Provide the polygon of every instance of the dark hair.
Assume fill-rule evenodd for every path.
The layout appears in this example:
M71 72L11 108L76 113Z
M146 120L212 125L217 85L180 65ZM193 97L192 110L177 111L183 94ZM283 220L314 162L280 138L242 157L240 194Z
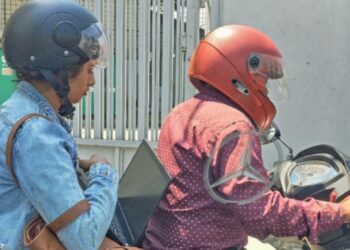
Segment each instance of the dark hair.
M39 70L36 70L19 67L14 68L17 78L15 81L18 82L22 81L26 81L30 82L34 80L37 81L46 81L46 80ZM79 64L67 66L66 69L68 70L68 74L70 78L74 78L82 72L83 66L85 62ZM56 75L60 74L61 69L55 69L51 71Z

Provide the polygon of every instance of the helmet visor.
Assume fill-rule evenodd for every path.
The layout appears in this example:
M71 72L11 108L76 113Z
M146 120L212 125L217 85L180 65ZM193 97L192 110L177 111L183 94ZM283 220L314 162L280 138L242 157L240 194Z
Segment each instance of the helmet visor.
M269 97L274 100L288 99L288 84L286 80L285 64L282 58L265 54L259 53L251 53L248 59L248 63L249 71L254 82L262 84L266 91Z
M107 64L109 52L109 45L106 33L105 32L101 23L93 23L87 28L81 31L81 38L80 42L78 46L85 54L89 59L95 62L95 65L104 68Z

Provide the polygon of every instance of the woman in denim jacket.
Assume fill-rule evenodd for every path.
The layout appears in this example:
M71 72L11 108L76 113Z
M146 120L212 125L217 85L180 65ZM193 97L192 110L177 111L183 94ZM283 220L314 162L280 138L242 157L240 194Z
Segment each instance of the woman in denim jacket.
M84 199L88 201L90 208L56 234L67 249L97 249L106 233L111 222L117 199L117 174L105 158L95 155L87 160L78 160L76 145L70 133L70 129L63 117L72 118L74 110L72 104L78 103L95 83L93 68L99 65L104 66L108 46L104 31L94 16L79 5L71 2L55 1L57 2L32 2L19 8L8 21L3 34L3 48L7 63L15 70L20 81L17 91L0 108L0 249L16 250L25 248L22 242L23 232L26 225L39 214L47 224L53 221L66 211ZM38 113L48 118L34 117L26 121L16 135L12 149L12 165L19 184L17 184L6 165L5 154L6 143L11 129L18 120L30 113ZM85 192L80 188L76 173L77 163L88 172L89 181Z

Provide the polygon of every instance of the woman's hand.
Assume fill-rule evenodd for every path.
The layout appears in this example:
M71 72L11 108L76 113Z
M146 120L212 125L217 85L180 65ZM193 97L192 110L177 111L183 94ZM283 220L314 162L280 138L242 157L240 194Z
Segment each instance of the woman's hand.
M79 164L80 168L81 168L85 171L89 171L90 167L94 164L97 163L101 163L110 164L106 158L102 156L95 154L91 156L90 159L79 159Z

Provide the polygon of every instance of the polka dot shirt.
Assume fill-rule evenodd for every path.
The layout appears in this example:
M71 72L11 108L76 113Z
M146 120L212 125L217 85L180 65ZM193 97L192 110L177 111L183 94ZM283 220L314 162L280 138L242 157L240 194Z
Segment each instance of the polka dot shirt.
M314 243L317 239L317 235L340 226L344 220L344 211L336 204L322 202L311 199L300 201L284 198L278 192L268 191L255 201L244 205L238 205L234 203L226 204L219 203L210 197L203 181L204 166L213 149L217 147L228 134L241 130L243 125L252 128L251 122L244 114L234 107L232 103L218 92L208 89L202 91L191 99L177 106L170 113L162 127L158 147L158 155L164 166L172 178L170 185L163 199L152 217L146 230L146 236L143 246L146 249L226 249L232 247L245 247L248 235L263 239L270 234L277 236L308 236L310 241ZM238 161L244 147L240 146L240 140L233 140L216 153L210 165L213 177L221 176L232 171ZM231 199L244 199L253 195L263 188L261 183L245 178L240 178L225 183L217 189L222 195ZM261 157L261 149L258 138L253 138L251 165L263 176L267 177Z

